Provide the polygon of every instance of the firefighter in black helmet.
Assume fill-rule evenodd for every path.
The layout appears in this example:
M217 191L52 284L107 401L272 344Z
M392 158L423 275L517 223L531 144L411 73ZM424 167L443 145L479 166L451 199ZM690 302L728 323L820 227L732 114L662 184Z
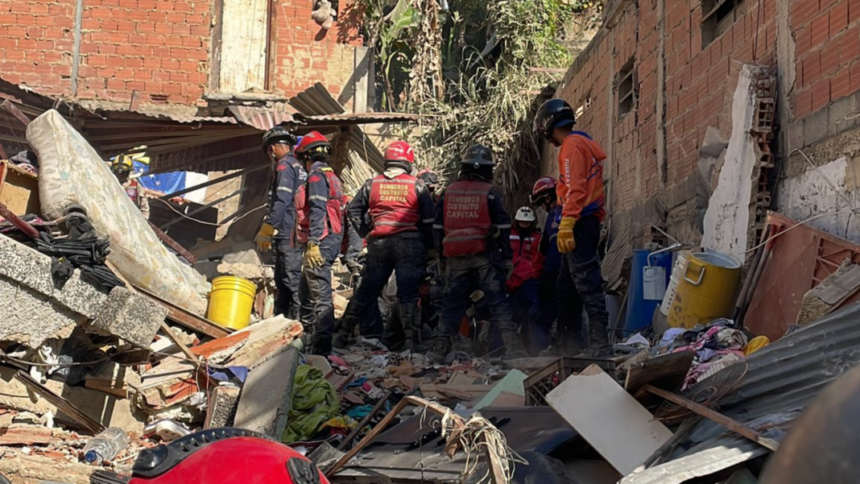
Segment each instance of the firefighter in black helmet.
M264 133L262 144L264 153L275 163L274 178L268 203L266 218L255 239L259 251L268 251L274 249L275 269L275 282L278 289L278 296L275 306L275 314L281 314L290 319L299 320L299 288L301 279L302 249L291 237L296 224L295 193L307 180L307 174L301 163L294 155L293 149L298 137L279 125Z
M469 295L476 289L483 291L491 323L502 336L507 358L515 358L527 356L517 335L510 306L506 298L505 289L506 280L512 269L512 254L510 243L511 218L504 210L500 193L492 184L494 164L491 150L481 145L472 145L464 154L458 179L445 190L437 207L434 235L444 273L444 284L441 319L438 325L430 358L438 362L443 361L452 346L451 338L455 335L470 303Z

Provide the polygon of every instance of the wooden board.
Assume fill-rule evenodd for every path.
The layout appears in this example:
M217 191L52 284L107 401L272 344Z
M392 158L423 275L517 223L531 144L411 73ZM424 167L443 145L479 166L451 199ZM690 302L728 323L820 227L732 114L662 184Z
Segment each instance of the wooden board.
M563 418L622 475L628 475L666 441L672 437L672 432L654 417L616 382L614 378L594 364L578 375L571 376L548 394L546 398L549 405Z
M696 353L692 351L687 351L658 356L645 361L633 364L628 367L625 384L625 388L629 393L634 394L644 385L651 384L659 388L674 390L682 385L691 366Z
M4 205L13 213L20 216L27 214L37 214L41 213L37 177L17 167L4 159L0 164L0 202Z

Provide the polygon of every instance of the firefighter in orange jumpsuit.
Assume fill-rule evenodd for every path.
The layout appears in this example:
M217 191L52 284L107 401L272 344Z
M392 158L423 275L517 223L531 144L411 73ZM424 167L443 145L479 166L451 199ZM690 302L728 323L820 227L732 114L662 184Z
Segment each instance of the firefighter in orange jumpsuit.
M560 173L557 188L558 203L562 206L557 238L557 245L562 258L557 287L559 327L569 331L582 333L582 315L578 308L584 306L588 317L588 338L590 351L608 345L608 316L598 253L602 222L605 217L604 203L603 166L606 154L599 144L583 131L574 130L575 114L567 102L560 99L552 99L544 103L537 112L534 123L536 132L555 146L560 147L558 161Z

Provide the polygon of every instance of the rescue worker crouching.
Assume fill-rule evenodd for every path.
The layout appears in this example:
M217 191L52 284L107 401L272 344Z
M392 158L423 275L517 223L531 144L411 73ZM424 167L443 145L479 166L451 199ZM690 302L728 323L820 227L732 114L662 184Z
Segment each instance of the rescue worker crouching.
M367 338L383 336L383 344L394 350L407 340L413 352L426 352L430 334L422 325L422 315L419 303L419 286L424 277L428 251L434 252L432 226L434 219L434 206L429 192L423 182L411 174L415 154L408 142L396 141L385 150L385 171L365 183L350 204L348 211L349 218L362 237L367 237L367 255L361 281L343 318L341 331L336 339L337 345L345 346L357 324L362 335ZM369 309L375 305L393 271L395 276L400 317L391 319L390 327L385 328L384 335L379 334L379 328L366 324L375 320L368 318Z
M294 196L307 179L307 174L302 164L294 155L293 148L298 138L284 127L276 126L265 133L263 137L263 150L268 157L275 162L274 175L268 202L266 218L255 239L259 252L265 252L274 249L275 274L275 283L278 290L278 297L275 303L274 314L281 314L290 319L296 320L300 319L300 308L299 291L302 275L302 248L293 238L297 215Z
M535 130L556 147L560 147L558 160L560 177L557 186L558 203L562 206L557 239L557 245L562 257L557 288L559 319L559 326L577 332L581 331L582 314L577 308L580 300L588 316L589 349L595 350L608 344L608 316L598 253L602 222L605 216L604 204L603 163L607 154L587 133L573 129L576 121L573 110L565 100L553 99L544 103L539 109L535 118Z
M343 233L342 214L343 189L340 180L329 165L333 150L327 139L320 132L313 131L304 136L295 149L296 157L304 163L308 174L306 183L300 186L296 194L297 221L294 231L295 241L303 247L302 276L300 288L300 300L307 299L314 311L304 320L306 333L311 334L311 353L321 355L330 355L335 322L332 297L331 268L340 251Z
M521 334L528 348L531 344L530 339L532 325L535 321L537 312L538 282L535 276L534 265L534 258L537 251L538 235L536 228L536 218L533 210L529 207L521 207L517 212L514 218L514 224L510 235L511 247L513 255L513 271L507 280L506 287L509 296L515 323L521 324Z
M442 363L452 348L452 338L457 333L470 302L469 296L477 289L481 290L490 315L490 323L501 335L508 359L526 356L520 343L505 292L506 277L512 269L510 241L511 220L503 207L500 193L492 185L494 163L491 151L483 145L475 145L467 149L461 161L459 179L447 187L437 207L434 234L436 245L441 251L440 263L445 276L445 281L441 320L437 328L430 359Z

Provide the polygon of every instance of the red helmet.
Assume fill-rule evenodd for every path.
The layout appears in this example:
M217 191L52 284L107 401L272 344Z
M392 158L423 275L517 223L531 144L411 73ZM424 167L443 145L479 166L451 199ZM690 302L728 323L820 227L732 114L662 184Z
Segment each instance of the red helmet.
M537 197L549 191L555 192L557 185L557 180L551 177L543 177L538 179L535 183L533 187L532 193L532 197Z
M295 153L300 154L307 153L314 148L325 146L331 146L327 138L317 131L311 131L302 137L295 149Z
M412 164L414 163L414 153L412 147L404 141L395 141L386 148L384 155L384 159L386 162L393 161L403 161Z
M264 484L268 483L299 484L309 483L328 484L329 482L310 460L287 446L250 431L228 428L206 430L181 438L168 444L141 451L133 467L133 475L128 484L182 484L195 482L209 484L230 484L240 482L246 484Z

